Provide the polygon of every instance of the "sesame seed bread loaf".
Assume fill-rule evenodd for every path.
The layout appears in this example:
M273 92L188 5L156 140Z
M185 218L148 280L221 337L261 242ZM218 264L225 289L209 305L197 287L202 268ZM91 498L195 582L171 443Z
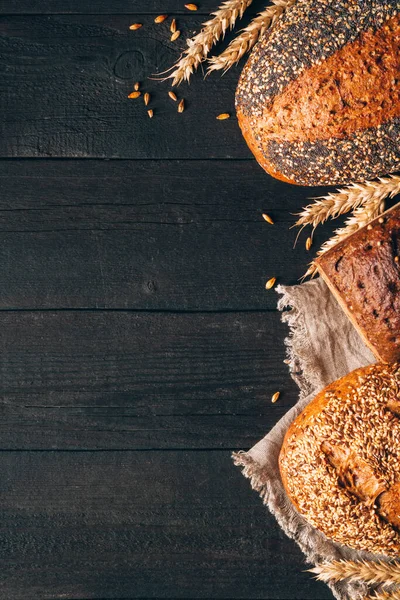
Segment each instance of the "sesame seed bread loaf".
M389 365L378 364L356 370L330 385L318 394L289 427L278 459L283 483L289 497L296 508L311 524L333 540L354 549L389 555L399 555L400 549L400 364L393 363Z
M376 357L383 362L392 362L400 359L400 203L333 247L322 255L315 261L319 272L345 312Z
M243 135L260 165L272 175L284 181L301 185L340 184L370 179L400 169L400 33L399 0L298 0L272 28L267 31L255 47L241 75L236 94L237 116Z

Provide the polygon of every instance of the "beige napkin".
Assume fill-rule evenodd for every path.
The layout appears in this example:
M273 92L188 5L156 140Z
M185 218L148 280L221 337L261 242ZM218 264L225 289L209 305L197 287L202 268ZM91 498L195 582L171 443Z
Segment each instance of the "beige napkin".
M257 490L285 533L297 542L309 562L316 563L326 560L341 559L357 560L362 559L377 560L385 557L355 551L331 541L309 524L294 508L289 500L283 487L278 468L278 457L285 433L291 422L322 388L356 368L376 362L371 352L365 345L323 281L319 279L296 286L278 286L277 290L282 296L278 304L279 310L291 309L283 312L282 319L289 324L289 336L286 340L290 372L300 389L299 401L277 424L269 433L248 452L234 454L235 463L243 467L243 474L250 479L252 487ZM329 585L335 597L341 600L361 600L370 590L363 584L339 583Z

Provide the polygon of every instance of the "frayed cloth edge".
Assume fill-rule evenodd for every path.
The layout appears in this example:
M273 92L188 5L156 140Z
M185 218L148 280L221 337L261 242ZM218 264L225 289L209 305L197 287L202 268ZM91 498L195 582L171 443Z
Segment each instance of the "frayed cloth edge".
M299 309L295 295L289 292L287 286L277 285L276 292L282 296L278 301L277 306L278 310L282 312L281 320L289 325L289 334L284 340L287 358L285 362L288 364L291 376L298 386L300 391L300 399L305 397L320 387L320 379L315 370L315 365L311 362L309 357L314 356L305 323L303 310Z
M263 467L244 451L241 451L232 453L232 458L235 465L241 468L243 475L248 479L253 490L258 492L264 504L275 517L279 525L289 537L295 541L302 551L307 563L315 565L327 559L314 551L311 547L311 543L309 539L309 532L305 531L310 527L305 521L305 529L299 528L298 522L298 518L302 519L301 515L296 514L293 517L293 507L288 499L285 500L280 494L279 501L277 495L274 491L274 486L273 481L267 481L262 477ZM363 600L370 591L367 585L360 583L353 584L340 582L326 582L328 586L337 600ZM275 505L279 508L274 509L272 505ZM332 560L339 557L332 556Z

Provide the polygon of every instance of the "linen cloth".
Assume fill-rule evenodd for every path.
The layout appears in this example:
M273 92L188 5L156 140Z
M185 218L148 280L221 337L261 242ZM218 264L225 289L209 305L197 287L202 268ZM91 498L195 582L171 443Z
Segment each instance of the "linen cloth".
M283 311L281 319L289 324L289 335L286 341L290 373L300 388L299 401L284 416L266 436L249 451L234 454L235 463L243 468L243 474L250 479L252 487L259 492L263 500L285 533L297 542L308 561L314 564L335 559L360 560L389 560L385 557L353 550L330 540L306 521L295 509L284 490L278 467L278 459L284 436L290 424L322 388L355 369L376 362L374 356L366 346L322 279L322 278L295 286L278 286L277 291L281 296L277 307ZM349 583L345 581L328 585L338 600L360 600L373 591L362 583Z

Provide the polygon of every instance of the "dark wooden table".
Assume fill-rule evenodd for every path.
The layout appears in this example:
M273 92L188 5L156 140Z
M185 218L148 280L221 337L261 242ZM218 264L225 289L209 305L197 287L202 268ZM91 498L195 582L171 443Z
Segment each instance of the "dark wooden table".
M265 281L274 275L282 283L296 283L311 257L302 242L294 249L293 213L319 191L286 185L268 177L254 161L241 136L234 114L234 91L241 66L204 81L200 73L176 91L188 107L181 115L167 95L169 84L145 79L169 67L183 49L185 37L198 28L217 2L200 0L198 13L185 11L181 0L1 0L0 68L1 74L0 197L1 475L1 568L0 597L4 600L203 599L332 599L328 588L312 580L299 549L283 534L231 460L232 450L246 449L262 437L296 400L297 391L283 362L286 329L276 311L276 292L264 290ZM154 118L148 119L142 100L127 100L136 79L151 93ZM176 17L183 36L175 43L169 41L169 22L154 26L154 16L165 12ZM261 212L268 212L277 223L271 226L262 221ZM137 33L127 29L136 20L145 24ZM220 112L231 112L231 120L216 121ZM270 398L277 389L283 394L274 406ZM253 16L264 4L255 1L250 12Z

